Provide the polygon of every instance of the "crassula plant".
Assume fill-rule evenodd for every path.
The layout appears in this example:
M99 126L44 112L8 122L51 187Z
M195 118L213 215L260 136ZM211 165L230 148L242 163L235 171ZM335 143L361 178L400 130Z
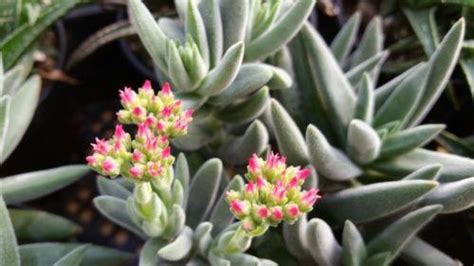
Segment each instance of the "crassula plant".
M381 265L390 264L400 253L410 261L421 264L433 264L431 258L419 254L430 251L449 265L457 264L454 260L415 236L419 229L437 214L446 214L462 211L474 205L474 161L468 158L429 150L421 148L435 138L443 129L445 125L433 124L420 125L444 89L459 56L465 30L463 20L458 21L447 34L427 62L422 62L375 89L381 64L386 56L382 50L383 38L381 20L375 17L369 24L355 53L350 53L356 34L360 18L357 13L343 28L329 47L312 25L305 25L300 33L289 46L290 54L278 64L287 66L287 70L295 76L295 88L280 97L289 112L276 100L272 102L269 123L273 130L281 153L297 164L313 164L321 177L320 188L325 193L325 197L309 217L315 217L306 224L302 222L295 227L288 227L286 236L289 250L302 262L326 265ZM346 222L347 239L343 238L342 247L336 240L330 228L341 228ZM357 225L366 236L360 237L351 223ZM301 133L298 124L306 131L306 137Z
M189 134L174 141L175 145L184 150L196 150L205 146L226 161L243 165L252 153L262 154L268 142L268 134L262 123L256 119L266 108L270 100L269 91L287 88L293 83L288 74L282 69L262 62L288 42L300 29L314 6L315 0L295 1L252 1L212 0L208 1L186 0L174 1L180 18L160 18L157 23L141 0L132 0L128 7L131 21L153 61L160 80L169 80L175 89L177 98L181 99L184 105L195 110L194 122L189 129Z
M249 182L245 186L242 177L236 176L226 186L226 190L219 192L222 179L222 162L218 159L210 159L202 165L191 180L185 155L180 155L173 169L174 160L168 140L186 134L188 126L192 119L192 110L183 108L181 100L175 99L169 85L165 84L156 95L148 81L136 93L128 87L119 92L123 109L116 113L121 123L137 125L134 137L126 133L122 124L117 125L113 137L108 140L97 139L93 146L93 154L86 158L89 166L101 174L113 178L120 175L125 179L108 180L101 177L97 180L102 195L94 200L96 206L107 218L148 240L140 255L140 263L169 263L206 262L216 265L235 263L241 265L249 263L275 264L270 261L254 257L244 253L250 246L252 238L264 234L270 226L276 226L283 221L292 224L309 211L320 196L315 188L302 192L302 185L310 174L311 170L285 166L286 159L270 152L265 161L254 154L249 160L247 178ZM233 224L234 216L241 221ZM223 193L218 200L217 193Z

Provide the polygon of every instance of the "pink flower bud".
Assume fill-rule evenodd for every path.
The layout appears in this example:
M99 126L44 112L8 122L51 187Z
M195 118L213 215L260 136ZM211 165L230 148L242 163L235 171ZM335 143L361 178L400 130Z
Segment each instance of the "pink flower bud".
M258 206L256 213L259 218L263 220L264 220L270 216L270 212L268 208L265 206L260 206L259 208Z
M134 166L129 169L129 173L132 177L137 178L142 178L143 176L143 171L144 173L143 167L136 165Z
M170 156L171 154L171 148L168 146L162 150L161 155L164 158L166 158Z
M319 198L322 196L318 195L319 190L314 188L312 188L308 191L306 191L302 194L301 199L301 203L304 207L308 208L312 207Z
M133 154L132 155L132 161L135 162L140 162L144 159L144 155L138 150L134 150Z
M171 108L169 106L165 106L162 110L160 114L164 117L166 118L170 117L171 113Z
M130 89L132 88L126 87L124 89L119 91L119 95L121 99L121 103L125 106L127 106L131 104L135 101L136 97L136 96L135 92Z
M138 107L134 107L132 111L132 116L138 119L143 119L145 117L146 113L145 109L143 107L137 106Z
M158 162L148 162L147 166L147 170L148 174L152 177L159 177L161 174L163 170L163 169L160 163Z
M256 186L254 182L251 181L245 185L245 189L246 193L251 194L255 193L257 190Z
M299 179L297 177L293 177L288 184L288 188L291 189L291 188L295 188L297 187L299 183Z
M141 88L145 90L152 90L152 88L150 80L145 80L145 81Z
M254 222L250 219L244 219L243 221L242 219L241 225L242 229L243 229L248 232L253 230L255 227L255 226Z
M118 174L119 166L119 165L114 159L110 157L106 157L102 164L102 171L107 175L114 175Z
M153 126L157 123L157 119L153 116L151 115L149 116L145 119L144 124L147 126L145 127L149 127L149 128Z
M156 127L157 125L157 130L159 131L163 131L165 127L165 126L164 122L160 121L158 121Z
M280 182L275 185L272 191L272 195L271 193L273 199L278 202L282 201L285 197L287 192L285 188L281 182Z
M309 168L306 168L299 170L296 175L296 177L297 177L299 181L303 181L304 182L309 175L310 175L311 171Z
M151 134L149 127L144 123L140 123L138 126L137 135L136 133L136 138L139 138L144 139L148 138Z
M120 141L124 139L126 135L125 130L124 132L123 126L119 124L120 125L116 125L115 130L114 136L117 141Z
M165 95L170 95L171 93L171 88L169 83L167 82L165 82L162 87L161 90L161 92Z
M257 176L256 183L256 184L259 189L261 189L266 186L266 182L264 178L260 176L258 178Z
M240 216L247 215L249 212L250 207L248 203L244 201L240 201L240 200L235 199L230 202L230 208L232 212L235 215L239 217Z
M282 220L283 218L283 212L281 208L282 207L277 206L273 208L272 208L271 212L271 216L272 220L275 220L273 221L278 222Z
M91 155L86 157L86 162L87 160L88 165L92 166L96 164L97 160L95 156Z
M260 169L260 165L258 156L254 153L250 158L248 162L248 169L250 173L255 173L259 171Z
M290 203L285 206L285 214L291 219L293 219L298 218L298 217L300 213L298 205L297 205L293 203Z
M100 139L96 138L96 143L91 145L93 148L94 152L101 153L99 154L106 155L111 149L111 148L107 141Z
M192 118L192 116L194 112L194 110L192 109L187 109L185 112L185 117L188 118Z

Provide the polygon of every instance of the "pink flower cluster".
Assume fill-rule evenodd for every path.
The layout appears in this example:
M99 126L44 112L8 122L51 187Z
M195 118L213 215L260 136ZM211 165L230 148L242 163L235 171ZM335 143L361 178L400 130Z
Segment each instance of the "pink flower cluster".
M322 196L318 195L319 190L314 188L307 191L302 190L302 186L305 180L310 174L310 170L292 166L286 167L286 157L281 157L277 154L270 153L265 160L260 158L254 153L250 159L247 167L248 172L246 175L248 182L242 191L236 191L232 190L227 192L226 199L230 206L230 209L237 219L241 220L241 227L247 232L254 235L260 235L270 226L276 226L282 221L292 224L301 217L301 215L310 211L315 202Z
M174 158L171 154L169 139L186 134L188 125L192 120L192 110L183 110L181 101L175 100L168 83L165 84L160 92L156 96L147 80L137 94L129 88L120 91L121 101L124 109L117 113L120 123L138 124L137 131L132 141L131 135L125 132L122 125L117 125L113 137L108 140L96 139L96 143L92 144L93 154L86 158L88 165L101 174L112 177L120 175L139 181L148 181L159 178L173 165Z

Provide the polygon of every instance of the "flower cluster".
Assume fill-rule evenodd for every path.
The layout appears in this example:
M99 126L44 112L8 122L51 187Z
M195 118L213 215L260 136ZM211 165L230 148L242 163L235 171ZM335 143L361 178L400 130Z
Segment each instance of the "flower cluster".
M192 111L183 109L181 101L175 99L167 82L156 96L148 80L136 93L129 88L120 91L121 102L124 108L117 113L120 122L126 124L134 124L138 125L134 138L125 132L122 125L117 125L113 137L108 140L96 139L96 143L92 144L94 153L86 158L88 165L101 174L112 177L120 175L136 180L143 181L156 180L167 172L174 162L174 158L171 154L169 139L186 134L188 125L192 120Z
M241 226L243 230L252 235L258 235L262 234L267 230L268 226L276 226L282 221L292 224L305 213L309 212L314 204L320 197L318 194L319 190L313 188L307 191L302 190L302 186L305 180L310 174L310 170L292 166L286 167L286 158L272 153L267 156L266 161L254 154L249 160L246 177L248 182L242 191L236 191L232 190L227 192L226 199L230 206L230 209L237 219L241 220Z

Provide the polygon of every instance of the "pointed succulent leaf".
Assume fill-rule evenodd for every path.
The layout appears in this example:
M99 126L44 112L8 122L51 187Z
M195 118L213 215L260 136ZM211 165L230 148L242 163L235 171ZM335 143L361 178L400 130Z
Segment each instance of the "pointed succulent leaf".
M299 219L292 225L284 223L283 226L283 235L285 242L286 248L287 246L288 251L300 261L311 261L311 255L309 254L307 237L306 233L308 221L306 215L304 215Z
M445 36L437 49L430 58L429 64L431 64L431 71L423 93L423 96L417 106L417 108L411 117L408 123L411 126L419 124L424 118L437 100L445 87L458 60L465 31L465 22L462 17L458 22L456 22Z
M474 171L474 160L456 155L448 154L421 149L415 149L415 150L406 154L387 161L374 162L371 166L373 169L387 173L393 176L404 176L424 166L434 164L442 164L442 171L438 181L443 182L450 182L460 180L471 176Z
M177 261L182 259L186 257L190 254L192 248L193 240L193 231L189 227L185 227L181 234L172 242L158 250L158 255L162 258L168 261Z
M304 138L296 124L291 117L283 107L276 100L272 100L271 105L271 115L279 150L282 155L287 157L289 163L297 165L305 165L309 161L309 157L308 150Z
M97 186L99 191L101 195L107 195L115 197L121 199L126 200L130 195L131 197L131 192L121 185L115 180L112 180L108 178L106 178L102 176L98 176L97 179Z
M133 181L128 180L128 179L121 177L117 178L116 177L115 181L124 188L131 192L132 192L134 188L134 184Z
M366 259L367 253L364 241L360 233L355 225L348 219L345 223L343 232L342 243L342 261L343 265L352 266L359 266L363 265L364 260Z
M381 52L369 58L361 63L357 65L352 68L346 73L345 74L352 86L357 86L361 80L365 72L366 73L372 73L377 72L377 68L379 68L381 64L385 61L388 56L388 52L386 50L385 52ZM373 79L376 80L376 78Z
M390 225L367 244L367 249L370 254L376 254L380 252L390 252L391 254L390 260L395 259L404 247L417 233L420 230L430 221L434 218L434 216L442 210L442 205L430 205L411 212L399 219Z
M342 250L341 246L337 242L333 234L331 229L328 224L324 221L318 218L314 218L309 221L306 232L309 250L315 262L319 265L339 265L341 260Z
M394 135L389 136L384 140L382 150L380 154L380 158L388 158L397 156L408 152L417 148L425 145L435 138L445 127L444 125L440 124L427 124L416 127L408 129Z
M164 240L159 238L149 238L145 243L140 253L139 258L139 266L146 266L157 265L160 261L160 259L158 255L158 251L168 243Z
M273 75L273 71L265 65L258 63L252 63L248 64L242 64L238 73L236 77L230 86L221 93L209 99L213 104L225 106L235 101L235 100L253 93L262 87L271 79Z
M240 124L244 124L250 122L254 120L264 112L270 102L270 97L269 88L265 86L257 92L255 94L251 95L245 100L243 102L232 104L216 112L215 117L219 119L228 123Z
M74 182L83 176L88 172L88 168L83 165L71 165L51 169L15 175L0 179L0 187L2 188L0 192L6 203L11 204L20 203L44 196L60 189Z
M332 224L341 224L346 220L350 220L354 223L361 223L375 220L396 212L404 208L436 187L438 183L434 181L422 180L401 180L403 181L382 182L343 190L327 196L314 208L324 219ZM354 212L355 208L359 211Z
M199 224L196 229L194 233L193 238L194 245L197 249L200 255L206 257L211 246L213 239L211 235L211 231L213 230L213 224L209 222L204 222L200 224Z
M207 41L209 48L209 64L211 69L215 66L222 56L224 43L223 42L223 32L221 14L219 7L219 0L212 0L210 1L202 1L199 5L199 10L201 14L202 18L204 24L207 37Z
M128 13L132 24L136 30L141 41L148 52L154 63L156 65L163 71L167 70L166 59L165 57L166 53L166 37L162 31L158 26L154 17L146 7L142 1L143 0L130 0L128 4Z
M306 132L306 140L312 164L314 165L323 176L336 181L342 181L352 179L362 174L362 170L356 165L340 151L333 147L332 147L319 129L312 125L309 125Z
M427 77L429 76L430 64L423 64L408 75L394 90L384 103L377 111L374 118L374 126L378 127L384 124L394 121L401 121L402 127L406 125L408 120L415 110L423 94L423 89L427 81Z
M34 75L22 84L15 96L11 98L11 102L9 116L9 123L4 142L4 147L2 155L0 159L0 164L5 161L18 145L26 132L31 121L34 115L39 98L41 89L41 80L38 75Z
M167 60L168 64L168 68L167 72L174 86L178 88L178 90L183 91L187 91L195 86L184 64L174 41L167 40L166 44L168 57Z
M357 37L357 33L358 33L361 21L361 16L360 12L356 12L351 17L343 26L334 39L331 44L331 50L333 54L337 61L341 64L346 60L349 53Z
M436 265L457 266L462 265L441 251L419 238L414 237L410 242L406 244L401 253L402 259L414 265Z
M373 255L367 259L364 263L364 265L371 266L389 266L390 264L390 259L392 255L390 252L382 252Z
M219 199L210 217L209 221L213 224L213 229L211 234L216 235L219 233L229 225L231 224L234 219L234 215L230 212L228 203L225 201L226 193L224 192ZM234 190L235 191L241 191L244 186L244 182L241 176L236 175L228 185L225 190L226 191Z
M249 1L222 0L220 0L219 5L221 13L224 41L224 50L226 50L234 44L239 42L244 41L245 34L248 21Z
M5 143L6 136L8 131L8 128L10 113L11 108L10 107L11 98L9 96L5 96L1 97L0 95L0 162L1 160Z
M169 39L178 41L184 43L186 40L184 29L184 28L178 20L166 17L160 17L158 21L158 25L164 34Z
M357 98L357 101L354 114L354 118L361 120L367 123L367 124L371 124L373 118L375 101L374 98L374 85L369 75L366 72L363 76Z
M169 214L168 219L168 223L167 227L163 233L164 238L165 237L169 236L170 238L174 237L179 234L183 231L185 227L186 217L185 212L181 206L177 204L173 204L171 211Z
M271 79L268 84L268 85L271 90L275 90L286 89L291 87L293 83L293 81L291 77L284 69L277 67L269 65L264 65L268 68L273 72L273 75Z
M17 241L10 217L4 200L0 194L0 226L1 230L0 235L0 265L5 265L20 266L20 259Z
M451 153L467 157L474 157L474 145L472 145L467 141L464 139L462 139L451 133L446 131L443 131L436 139L436 141L449 151Z
M255 153L258 155L262 154L268 145L269 137L267 130L262 122L257 120L250 125L242 136L235 138L231 139L223 144L219 149L218 153L220 158L221 158L225 161L241 165L245 164L252 154Z
M188 163L186 158L184 154L180 153L177 158L177 160L175 166L174 174L176 179L179 180L183 188L184 199L183 197L184 206L185 205L186 205L187 200L189 191L189 184L190 176Z
M204 24L203 19L199 11L195 0L189 0L188 3L186 15L186 23L185 25L186 29L186 33L189 34L198 47L201 55L205 62L206 66L209 66L209 47L207 38L206 33L206 28Z
M198 93L205 96L213 96L218 94L224 90L230 85L237 75L242 61L244 50L244 44L241 42L239 42L229 48L224 55L222 59L216 67L210 71L196 91Z
M377 158L380 152L382 143L376 131L368 124L358 119L351 120L348 130L347 145L346 149L350 157L360 164L365 164L369 163Z
M353 116L356 103L356 98L352 87L339 66L323 39L315 29L308 25L302 28L302 34L305 44L308 48L309 62L312 72L316 82L318 92L321 96L323 102L327 105L328 115L332 116L331 122L338 138L339 142L343 143L345 138L345 130Z
M370 22L367 26L365 30L359 45L357 49L354 53L351 62L352 67L353 67L372 57L373 56L382 51L384 39L382 21L380 17L376 16Z
M62 217L42 211L32 210L10 209L9 212L10 216L16 236L19 240L34 241L43 241L62 240L70 238L78 233L82 230L79 225Z
M232 265L242 265L255 266L259 266L261 265L260 261L257 257L243 253L234 253L236 254L231 254L225 257L231 262Z
M52 242L48 243L40 243L21 245L19 248L21 261L21 265L29 265L33 266L48 265L52 265L66 255L75 249L81 246L81 244L69 243L55 243ZM81 265L119 265L131 263L134 254L123 252L109 248L101 247L102 246L89 245L86 250Z
M17 65L4 74L3 79L2 85L3 87L3 91L2 95L7 95L14 96L17 92L20 86L25 80L23 76L25 66L21 65L22 64L17 64Z
M467 81L470 87L471 97L474 97L474 56L471 55L464 58L460 59L460 64L461 66ZM473 52L474 50L474 45L470 48Z
M305 1L297 1L282 17L278 19L272 27L250 43L245 52L245 57L246 61L254 61L259 59L263 59L274 53L293 38L301 28L315 5L316 0L307 0Z
M465 179L453 182L442 184L435 190L427 195L423 200L421 204L425 205L440 204L443 206L442 214L446 214L458 212L474 206L474 177L470 177Z
M131 220L127 211L127 201L110 196L99 196L93 199L94 205L99 211L103 215L108 219L118 225L130 231L143 238L145 238L143 233L141 229Z
M191 228L195 228L209 213L217 197L218 188L220 183L223 169L222 162L218 159L214 158L209 160L201 166L197 172L193 177L190 187L188 202L186 210L186 216L187 220L186 222Z
M375 109L378 110L387 100L393 92L400 84L405 78L406 78L414 71L422 65L426 63L422 62L413 66L397 76L376 89L374 94L375 96Z
M192 124L188 128L188 133L180 138L173 140L173 144L180 149L184 151L189 151L196 150L206 145L213 140L213 133L204 124L204 126Z
M403 180L437 180L441 174L442 166L441 164L435 164L431 165L428 165L416 170L412 173L403 178Z
M89 245L85 244L87 245L82 245L74 249L65 255L60 259L56 262L55 262L53 266L80 266Z
M435 17L436 6L429 8L418 9L406 8L402 8L403 11L416 35L424 48L425 54L430 55L435 51L438 45L439 41L438 28L436 24Z

